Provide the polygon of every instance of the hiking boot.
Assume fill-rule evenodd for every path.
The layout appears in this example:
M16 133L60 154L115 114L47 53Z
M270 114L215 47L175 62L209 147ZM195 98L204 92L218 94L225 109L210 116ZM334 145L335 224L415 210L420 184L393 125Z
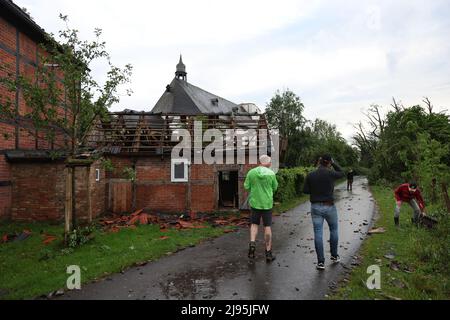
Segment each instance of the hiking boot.
M317 270L325 270L325 266L323 262L319 262L316 267Z
M339 255L335 256L331 256L331 258L330 258L333 263L338 263L342 260L341 259Z
M248 256L250 259L254 259L255 257L256 243L257 242L251 241L249 245L249 249Z
M273 262L271 261L275 260L276 257L273 255L271 250L269 251L266 250L265 253L266 258L266 262Z
M398 217L394 217L394 223L396 227L399 227L399 218Z

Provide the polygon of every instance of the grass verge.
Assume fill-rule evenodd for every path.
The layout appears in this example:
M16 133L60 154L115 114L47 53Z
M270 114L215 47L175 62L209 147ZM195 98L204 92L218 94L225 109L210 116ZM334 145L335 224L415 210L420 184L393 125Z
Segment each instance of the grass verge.
M109 274L118 272L137 263L154 260L188 246L194 245L205 239L220 236L226 228L214 228L208 225L206 228L181 230L171 229L166 232L161 232L158 225L147 225L139 226L134 229L122 229L117 233L106 233L100 230L96 230L94 239L82 246L74 249L63 248L62 242L63 226L56 226L40 223L0 223L0 235L7 233L20 232L25 229L31 230L33 235L22 241L0 244L0 299L27 299L36 297L65 287L68 275L66 271L69 265L80 265L82 284L100 278ZM42 243L44 233L57 236L57 240L47 245Z
M361 249L360 254L362 260L361 264L353 269L348 282L340 285L337 291L332 295L330 299L405 299L409 300L438 299L450 299L450 270L449 266L450 254L450 226L448 214L441 216L439 225L436 229L430 230L415 227L411 223L412 210L408 205L402 206L400 217L400 229L396 229L393 222L394 202L391 189L374 185L371 190L379 208L379 218L375 227L384 227L387 231L382 234L374 234L366 239ZM381 272L381 289L368 290L366 283L369 276L366 269L371 265L379 265Z
M273 212L276 216L291 209L305 202L309 199L309 195L304 194L302 195L281 203L277 203L274 205Z

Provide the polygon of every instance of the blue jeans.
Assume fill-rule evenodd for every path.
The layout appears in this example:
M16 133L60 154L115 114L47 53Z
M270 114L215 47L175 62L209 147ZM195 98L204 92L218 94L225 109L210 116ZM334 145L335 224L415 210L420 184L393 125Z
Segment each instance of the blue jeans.
M337 211L335 206L323 205L324 204L311 203L311 214L313 223L314 231L314 238L315 248L319 264L320 262L324 263L325 261L323 245L323 221L326 220L330 230L330 247L331 255L335 257L338 255L338 224Z

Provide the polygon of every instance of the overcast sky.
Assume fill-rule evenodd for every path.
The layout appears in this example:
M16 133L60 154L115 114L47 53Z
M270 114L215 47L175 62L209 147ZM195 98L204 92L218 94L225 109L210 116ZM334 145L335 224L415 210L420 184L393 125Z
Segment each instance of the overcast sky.
M113 110L132 109L150 111L174 76L175 68L181 52L187 69L189 82L236 103L252 102L264 109L276 90L288 88L298 94L305 105L305 116L309 119L320 118L336 124L345 137L349 138L353 131L352 124L363 118L361 111L373 103L389 106L393 96L407 106L421 103L424 96L429 97L438 110L450 108L450 0L334 1L198 0L145 1L83 0L14 0L21 7L26 7L36 22L48 32L56 33L64 27L58 17L59 13L68 14L71 27L80 30L82 39L93 39L93 28L101 28L114 64L120 66L130 63L134 68L131 87L134 92L131 97L124 96L119 105L114 106ZM100 67L93 70L97 75L105 71Z

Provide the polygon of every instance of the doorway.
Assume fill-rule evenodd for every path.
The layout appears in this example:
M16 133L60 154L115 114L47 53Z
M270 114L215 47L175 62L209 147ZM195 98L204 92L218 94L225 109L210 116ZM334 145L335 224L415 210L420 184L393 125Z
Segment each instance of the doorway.
M238 191L238 171L219 171L219 177L218 181L219 185L219 202L218 204L219 208L238 208L239 204Z

